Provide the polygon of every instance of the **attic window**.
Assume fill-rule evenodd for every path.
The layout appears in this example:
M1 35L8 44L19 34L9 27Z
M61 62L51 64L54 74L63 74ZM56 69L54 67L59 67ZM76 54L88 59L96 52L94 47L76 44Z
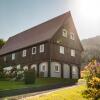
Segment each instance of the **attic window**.
M70 39L75 40L75 37L73 32L71 32L70 35Z
M67 38L67 31L68 30L64 29L62 31L62 36Z
M62 46L60 46L60 53L63 54L64 54L64 47Z

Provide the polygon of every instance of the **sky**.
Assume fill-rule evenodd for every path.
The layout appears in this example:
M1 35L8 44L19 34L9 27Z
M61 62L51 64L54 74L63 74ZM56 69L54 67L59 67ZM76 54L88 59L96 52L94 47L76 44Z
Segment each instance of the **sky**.
M5 40L6 40L10 37L21 32L30 28L46 21L64 13L68 11L71 11L72 16L80 39L83 39L93 37L99 35L100 35L100 0L0 0L0 38L2 38Z

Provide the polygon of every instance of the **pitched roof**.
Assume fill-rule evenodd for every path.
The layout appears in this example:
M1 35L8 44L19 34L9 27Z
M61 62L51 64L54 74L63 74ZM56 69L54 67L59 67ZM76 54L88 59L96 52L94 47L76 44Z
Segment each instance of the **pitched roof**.
M64 21L67 16L68 14L69 16L69 12L65 13L64 14L54 18L46 22L32 28L18 34L14 36L9 38L5 45L4 45L0 51L0 55L3 55L17 50L30 46L43 41L51 39L52 37L61 26L62 25Z

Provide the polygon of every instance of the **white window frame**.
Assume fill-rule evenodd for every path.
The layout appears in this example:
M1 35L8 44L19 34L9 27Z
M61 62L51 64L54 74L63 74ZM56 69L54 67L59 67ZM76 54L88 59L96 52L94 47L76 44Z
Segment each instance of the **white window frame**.
M22 55L22 57L25 57L27 52L27 50L23 50Z
M32 47L32 54L36 54L36 47ZM33 53L34 48L35 50Z
M71 32L70 35L70 39L75 40L75 37L73 32Z
M55 71L56 72L60 72L60 66L59 65L55 65L54 69ZM59 70L56 70L56 68L57 66L58 68L57 69Z
M63 54L64 54L65 50L63 49L66 49L62 46L60 46L60 53Z
M41 72L45 72L46 70L46 65L42 65L41 68ZM44 68L43 69L43 67L44 67Z
M71 56L74 57L75 57L75 50L73 49L71 49Z
M31 69L35 69L36 72L37 68L37 64L32 64L31 67Z
M15 60L15 53L12 53L12 60Z
M40 47L40 53L44 52L44 44L41 44Z
M62 29L62 36L67 38L68 33L66 29Z

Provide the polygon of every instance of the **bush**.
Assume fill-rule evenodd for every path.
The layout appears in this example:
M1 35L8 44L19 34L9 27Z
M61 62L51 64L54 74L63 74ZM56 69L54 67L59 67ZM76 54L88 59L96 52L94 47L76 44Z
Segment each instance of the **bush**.
M24 72L24 80L25 84L31 84L35 83L36 78L36 74L35 69L31 69Z
M87 89L83 92L83 96L87 98L93 98L94 100L98 100L100 97L100 78L94 77L87 83L88 85L88 89Z
M91 98L93 100L98 100L100 97L100 64L98 63L94 60L91 60L93 61L89 63L88 66L87 65L84 71L85 72L84 75L85 78L87 83L87 89L82 93L84 97L89 98Z
M93 100L98 100L100 97L100 90L95 89L91 88L89 88L82 93L83 95L83 97L87 98L91 98Z
M44 77L44 72L40 72L39 75L39 77L42 77L40 78Z

